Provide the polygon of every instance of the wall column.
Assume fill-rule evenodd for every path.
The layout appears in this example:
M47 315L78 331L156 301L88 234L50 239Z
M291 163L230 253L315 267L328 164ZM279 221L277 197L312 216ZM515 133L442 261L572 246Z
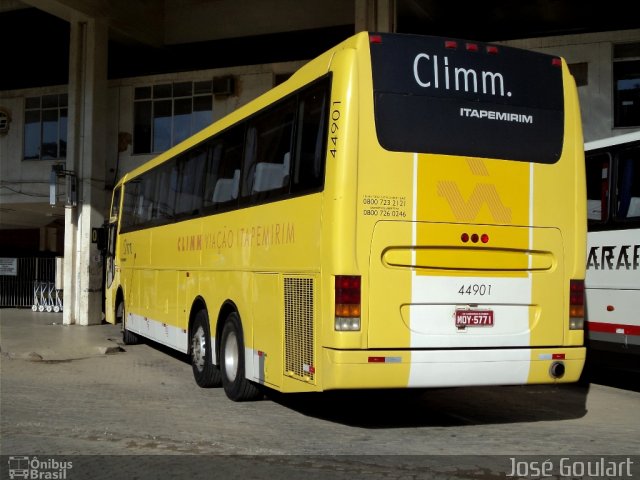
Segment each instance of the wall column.
M396 24L396 11L395 0L355 0L355 29L356 33L362 31L373 31L382 33L395 32Z
M70 33L68 139L66 169L75 173L77 177L77 206L65 208L65 225L63 315L64 324L92 325L102 323L102 259L96 245L92 243L92 228L102 226L106 204L105 197L105 172L107 89L107 60L108 30L107 25L95 19L83 17L70 20Z

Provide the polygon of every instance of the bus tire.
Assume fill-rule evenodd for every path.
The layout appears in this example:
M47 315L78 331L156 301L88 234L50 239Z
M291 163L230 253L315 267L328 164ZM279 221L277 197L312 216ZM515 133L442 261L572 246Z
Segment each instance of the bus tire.
M212 363L212 354L209 318L207 312L203 309L196 314L192 328L190 343L190 351L192 368L195 381L201 388L219 387L222 383L222 378L218 367Z
M262 395L256 384L246 379L245 372L245 367L244 344L241 325L237 312L231 312L227 318L224 325L221 338L220 364L220 368L222 376L222 382L226 395L232 400L237 402L258 399Z
M140 337L136 334L126 329L126 322L125 318L126 314L124 300L121 299L116 306L115 314L116 322L120 322L122 326L122 340L125 345L134 345L140 343Z

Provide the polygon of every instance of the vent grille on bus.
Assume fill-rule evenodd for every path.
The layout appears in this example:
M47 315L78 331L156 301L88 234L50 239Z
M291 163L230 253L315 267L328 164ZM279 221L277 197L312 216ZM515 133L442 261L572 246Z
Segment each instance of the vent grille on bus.
M284 281L285 321L285 374L309 382L314 381L315 368L313 347L314 343L314 283L312 278L286 277Z

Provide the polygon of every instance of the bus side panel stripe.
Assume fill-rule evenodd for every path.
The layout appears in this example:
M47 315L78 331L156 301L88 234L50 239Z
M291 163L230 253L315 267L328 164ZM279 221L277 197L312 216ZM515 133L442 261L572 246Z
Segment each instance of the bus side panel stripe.
M181 329L175 326L169 325L153 319L132 313L128 313L127 322L127 329L144 337L170 347L174 348L183 353L188 353L188 334Z
M597 322L588 321L588 330L591 332L609 333L613 333L629 335L636 335L640 336L640 325L615 324L611 323Z

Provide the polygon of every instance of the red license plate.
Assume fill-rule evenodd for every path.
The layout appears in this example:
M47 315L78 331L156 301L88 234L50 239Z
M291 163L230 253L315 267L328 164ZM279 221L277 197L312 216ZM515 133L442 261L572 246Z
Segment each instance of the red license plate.
M457 309L455 313L455 326L459 328L470 327L490 327L494 325L494 315L492 310L479 310Z

